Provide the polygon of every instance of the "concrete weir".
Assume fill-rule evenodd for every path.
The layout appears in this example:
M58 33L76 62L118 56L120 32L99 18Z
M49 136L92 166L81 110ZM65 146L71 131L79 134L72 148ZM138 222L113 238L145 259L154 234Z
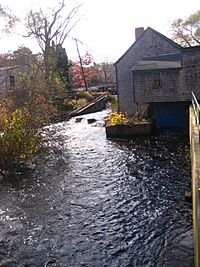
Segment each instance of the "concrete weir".
M195 260L195 267L200 267L200 154L199 133L199 126L196 124L194 110L191 106L190 108L190 113L189 111L190 117L189 123L190 137L190 150L191 154L192 176L192 187L193 209L193 217L194 237Z

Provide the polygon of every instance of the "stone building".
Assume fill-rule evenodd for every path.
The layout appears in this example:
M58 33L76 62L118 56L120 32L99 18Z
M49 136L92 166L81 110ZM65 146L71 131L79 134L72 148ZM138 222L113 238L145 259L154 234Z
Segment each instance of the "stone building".
M188 105L191 101L191 90L200 100L200 46L190 47L184 48L174 42L165 36L149 27L145 30L142 28L137 28L135 34L137 39L133 44L119 59L115 64L116 70L118 92L119 110L131 116L135 114L141 104L149 104L154 112L158 124L163 124L158 120L163 117L167 126L181 126L187 122L187 117L182 115L187 112Z

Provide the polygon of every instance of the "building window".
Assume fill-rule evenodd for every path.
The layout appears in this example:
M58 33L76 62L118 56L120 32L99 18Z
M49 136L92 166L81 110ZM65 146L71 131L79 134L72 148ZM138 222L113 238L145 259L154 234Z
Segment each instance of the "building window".
M10 83L10 87L14 87L15 85L15 79L14 75L10 75L9 77Z
M161 77L159 76L161 76L159 72L155 72L154 74L153 72L153 88L156 89L163 87L162 86L161 81Z

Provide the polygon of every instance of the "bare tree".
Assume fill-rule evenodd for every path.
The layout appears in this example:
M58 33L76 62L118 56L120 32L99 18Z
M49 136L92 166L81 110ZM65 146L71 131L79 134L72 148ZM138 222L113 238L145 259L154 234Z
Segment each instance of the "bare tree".
M200 10L198 10L198 11L191 15L185 20L181 19L180 18L174 21L173 22L171 26L172 32L172 37L174 41L185 47L189 46L198 45L200 44Z
M10 32L14 27L19 20L20 19L16 16L12 14L10 9L6 7L3 7L0 3L0 16L2 21L3 19L3 27L2 32L6 33L10 33Z
M67 7L64 0L62 0L56 8L50 10L50 11L47 15L41 8L39 11L35 11L31 10L28 14L26 19L26 23L27 33L26 37L34 37L37 41L38 44L42 51L44 59L45 75L45 79L48 87L51 92L52 90L51 82L52 76L52 67L55 63L55 56L53 52L56 50L51 48L61 44L61 47L71 31L75 26L78 22L80 20L75 18L77 14L81 5L81 4L76 6L70 10L66 11Z
M103 64L102 62L100 66L101 68L101 78L103 81L105 86L106 85L109 83L112 83L116 81L115 73L115 69L113 64L107 62L103 62Z

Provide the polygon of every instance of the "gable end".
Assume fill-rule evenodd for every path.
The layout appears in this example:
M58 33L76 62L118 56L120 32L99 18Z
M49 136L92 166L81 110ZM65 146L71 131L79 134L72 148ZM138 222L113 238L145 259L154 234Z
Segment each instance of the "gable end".
M149 31L153 31L153 33L157 35L159 37L163 39L170 44L176 48L181 50L182 48L183 47L179 45L164 35L158 32L150 27L148 27L141 35L129 48L114 64L117 65L122 58L139 42L143 35L144 35Z

